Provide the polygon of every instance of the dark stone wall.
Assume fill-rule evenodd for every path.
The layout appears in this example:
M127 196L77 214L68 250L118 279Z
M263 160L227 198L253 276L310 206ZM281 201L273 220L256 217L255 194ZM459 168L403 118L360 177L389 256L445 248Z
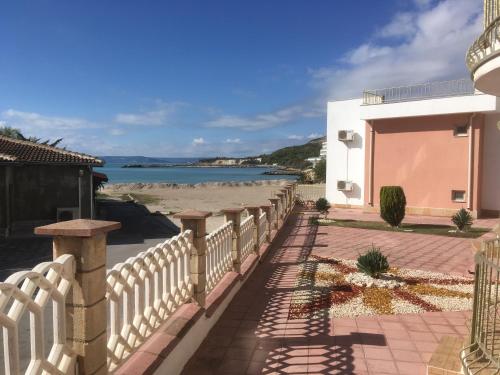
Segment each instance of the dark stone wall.
M5 168L4 166L0 166L0 236L4 235L3 234L3 228L5 228L6 224L5 220L6 208L7 203L5 193L6 195L5 186Z
M91 172L88 167L68 166L26 165L13 167L13 188L11 205L12 215L12 221L51 220L56 220L57 207L78 207L78 197L79 171L83 170L82 184L82 218L89 218L91 207L91 182L90 180Z

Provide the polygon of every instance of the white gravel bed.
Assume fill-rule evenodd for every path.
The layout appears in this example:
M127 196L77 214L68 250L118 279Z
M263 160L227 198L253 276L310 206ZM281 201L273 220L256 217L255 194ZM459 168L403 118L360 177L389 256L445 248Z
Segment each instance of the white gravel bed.
M472 280L469 278L445 274L436 272L410 269L400 268L398 271L398 275L402 277L414 277L427 279L448 280L456 280L459 282L460 280L467 281Z
M379 314L373 309L364 305L362 296L359 296L352 299L348 302L343 304L334 304L330 309L330 316L339 318L342 317L351 317L373 315Z
M455 297L440 297L425 295L420 295L420 298L425 301L432 304L437 307L445 311L460 311L467 310L472 308L472 299L463 298Z
M397 298L393 298L392 303L393 314L403 314L418 313L422 313L426 311L424 309L405 300L404 300Z
M392 275L388 274L382 275L378 278L374 278L370 276L360 272L356 272L354 273L348 274L345 278L346 281L357 286L368 287L376 286L376 287L392 289L403 286L406 284L399 280Z

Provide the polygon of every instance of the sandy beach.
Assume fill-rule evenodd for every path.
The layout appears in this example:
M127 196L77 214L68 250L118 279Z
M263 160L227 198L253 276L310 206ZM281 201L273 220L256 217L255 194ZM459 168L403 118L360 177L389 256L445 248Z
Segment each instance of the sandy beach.
M190 185L153 183L115 184L108 185L100 192L110 197L126 200L132 198L138 202L143 204L152 212L158 211L168 216L176 225L180 225L180 220L173 218L173 214L189 209L209 211L214 215L207 220L207 230L211 231L221 225L224 219L220 211L225 208L241 207L247 205L257 205L269 203L268 199L278 192L281 187L289 182L285 180L268 180L260 181L237 183L231 182L209 183Z

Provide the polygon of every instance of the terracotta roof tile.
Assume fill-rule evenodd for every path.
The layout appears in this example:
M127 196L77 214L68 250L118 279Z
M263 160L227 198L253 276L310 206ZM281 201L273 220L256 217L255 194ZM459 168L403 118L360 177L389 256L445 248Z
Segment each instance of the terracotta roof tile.
M18 140L3 136L0 136L0 162L40 163L47 164L67 164L80 165L82 164L99 165L105 164L99 159L89 155L69 151L59 148L27 141Z

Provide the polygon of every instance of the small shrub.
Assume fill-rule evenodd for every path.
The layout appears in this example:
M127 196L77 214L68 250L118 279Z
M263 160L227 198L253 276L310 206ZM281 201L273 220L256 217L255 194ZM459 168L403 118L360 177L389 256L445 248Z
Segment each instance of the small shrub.
M357 267L359 271L364 273L372 277L376 278L380 277L381 274L386 273L389 269L389 264L386 256L381 253L380 249L372 246L372 248L363 255L360 255L357 260Z
M315 167L314 168L314 178L316 182L322 183L326 182L326 160L322 159L323 160L318 161Z
M331 206L330 205L327 199L323 198L320 198L316 201L315 206L317 211L318 209L318 211L326 216Z
M468 229L473 223L473 219L471 213L467 210L463 208L462 208L452 216L452 221L456 226L459 231L463 231Z
M383 186L380 190L380 215L387 223L393 227L399 227L404 218L405 214L406 202L406 198L403 189L399 186Z

